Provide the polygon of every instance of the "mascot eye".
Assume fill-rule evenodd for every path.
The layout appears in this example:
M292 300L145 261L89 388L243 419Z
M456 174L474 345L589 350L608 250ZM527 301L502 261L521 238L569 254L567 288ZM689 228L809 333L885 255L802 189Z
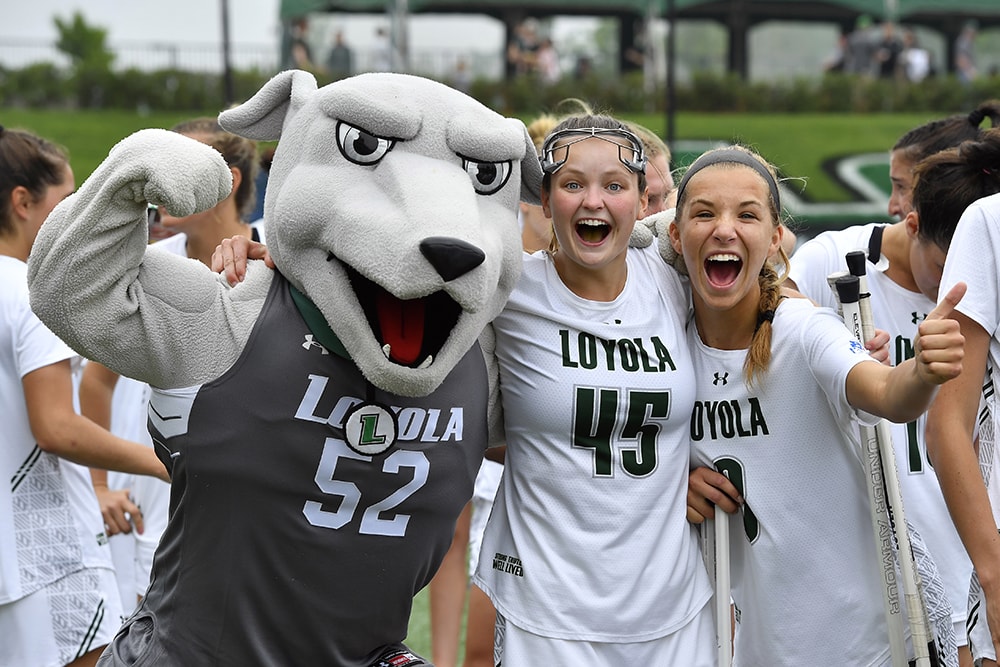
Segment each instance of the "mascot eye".
M338 147L345 158L351 162L361 165L375 165L395 146L395 140L380 137L340 120L337 129L337 135Z
M511 162L483 162L463 157L463 165L470 177L474 188L478 194L491 195L498 191L506 184L511 172Z

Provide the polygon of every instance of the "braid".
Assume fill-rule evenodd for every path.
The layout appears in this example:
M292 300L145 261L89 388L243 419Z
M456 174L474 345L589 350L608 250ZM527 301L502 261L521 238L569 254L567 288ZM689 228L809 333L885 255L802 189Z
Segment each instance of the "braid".
M782 297L780 285L786 272L780 278L771 262L764 262L758 278L761 294L759 305L757 324L744 364L744 375L748 388L752 386L767 372L771 354L771 341L774 313ZM788 258L783 249L779 251L782 260L788 267Z

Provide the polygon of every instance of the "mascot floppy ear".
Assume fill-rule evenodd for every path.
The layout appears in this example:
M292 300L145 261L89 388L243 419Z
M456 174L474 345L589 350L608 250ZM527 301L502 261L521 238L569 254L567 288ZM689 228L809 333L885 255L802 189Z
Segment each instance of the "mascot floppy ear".
M219 123L228 131L257 141L274 141L280 138L286 118L294 115L317 89L316 79L311 73L299 70L290 70L278 74L270 80L250 99L238 106L219 113Z
M540 196L543 174L533 141L525 128L524 133L526 144L525 156L521 161L521 181L520 200L526 203L536 205L542 205Z

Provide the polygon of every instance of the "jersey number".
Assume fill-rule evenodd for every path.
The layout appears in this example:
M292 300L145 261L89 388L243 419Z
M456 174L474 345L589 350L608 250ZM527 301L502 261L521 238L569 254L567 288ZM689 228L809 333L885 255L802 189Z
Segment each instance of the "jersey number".
M302 512L313 526L335 529L342 528L351 522L362 503L361 491L353 482L334 479L338 462L344 458L371 463L372 457L353 451L343 440L327 437L315 479L317 486L325 493L340 500L338 509L334 512L324 508L324 502L306 501ZM396 514L389 518L382 518L382 514L389 512L407 499L426 483L429 471L429 462L422 451L396 450L383 461L382 472L395 475L405 468L413 471L412 479L385 498L365 507L358 532L365 534L398 537L404 537L410 516L406 514Z
M599 477L613 475L613 447L619 400L619 391L614 389L577 387L574 405L573 446L594 450L594 474ZM635 448L621 448L621 464L627 474L637 477L649 475L656 469L656 440L661 427L649 420L666 420L670 414L670 392L628 391L625 423L620 427L619 439L636 441Z
M924 465L925 453L921 451L920 442L918 438L918 424L916 420L906 423L907 461L908 472L914 474L921 474L925 472ZM896 365L900 364L914 356L914 348L911 340L903 336L895 336L895 349ZM916 322L917 313L913 313Z
M746 498L745 490L746 484L744 469L740 461L732 458L722 457L714 461L717 471L725 475L738 490L742 498ZM760 531L759 523L757 518L746 502L741 509L745 534L751 544L755 542L759 535Z

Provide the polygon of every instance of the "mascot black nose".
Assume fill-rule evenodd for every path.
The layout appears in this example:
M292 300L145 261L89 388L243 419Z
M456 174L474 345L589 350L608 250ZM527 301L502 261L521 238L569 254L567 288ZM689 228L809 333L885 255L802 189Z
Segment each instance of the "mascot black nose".
M485 253L477 247L458 239L446 237L429 237L420 242L420 249L422 253L445 281L451 281L460 277L482 264L485 259Z

